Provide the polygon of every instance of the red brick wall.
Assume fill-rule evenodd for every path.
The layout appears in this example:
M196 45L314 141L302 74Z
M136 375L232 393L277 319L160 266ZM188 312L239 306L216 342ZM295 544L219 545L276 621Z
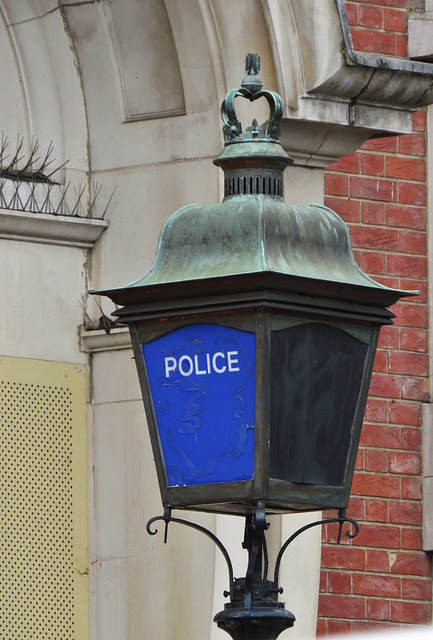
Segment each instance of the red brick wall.
M407 19L409 10L424 10L424 0L346 0L346 5L349 23L351 27L354 49L391 56L407 57Z
M318 629L319 634L428 622L431 618L431 566L429 556L422 551L421 403L428 401L427 278L425 113L422 109L413 115L413 135L370 140L356 153L333 164L325 174L325 203L339 214L348 224L357 261L364 271L377 280L393 287L420 290L421 296L401 301L393 310L397 315L394 326L382 329L366 413L348 515L357 518L362 528L356 539L335 546L336 529L333 524L324 529ZM407 56L407 9L423 9L423 0L365 0L346 2L355 48L390 55Z

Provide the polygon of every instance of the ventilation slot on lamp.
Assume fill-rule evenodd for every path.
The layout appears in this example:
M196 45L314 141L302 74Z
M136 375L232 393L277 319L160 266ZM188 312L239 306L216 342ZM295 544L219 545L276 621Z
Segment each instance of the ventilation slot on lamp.
M245 175L232 175L228 172L225 179L225 197L240 195L263 195L281 199L283 195L282 177L275 177L275 174L263 175L262 170L259 174L253 173Z

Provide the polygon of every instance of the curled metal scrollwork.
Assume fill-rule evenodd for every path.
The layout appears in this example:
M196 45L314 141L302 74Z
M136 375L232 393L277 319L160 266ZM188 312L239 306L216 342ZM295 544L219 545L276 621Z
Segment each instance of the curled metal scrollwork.
M244 541L244 548L248 549L249 555L248 571L245 580L246 590L244 594L246 606L251 600L249 573L255 563L253 556L263 553L264 563L262 581L274 594L282 593L282 589L278 587L279 574L282 558L289 545L300 535L311 528L321 525L335 523L339 523L339 531L337 539L337 544L341 541L342 528L345 522L353 526L353 532L349 530L345 532L346 537L351 539L357 536L359 532L359 523L352 518L346 516L345 511L341 510L339 516L335 518L320 520L309 523L299 529L290 536L282 546L276 558L273 583L267 580L268 561L266 544L264 534L259 537L260 542L259 546L249 544ZM164 515L151 518L146 525L146 529L149 535L155 535L159 530L152 527L157 521L165 523L165 530L164 543L167 539L167 529L169 523L178 523L203 533L213 541L220 550L227 564L230 589L224 595L229 596L232 601L235 597L235 584L241 583L242 580L234 580L233 566L227 550L217 536L204 527L193 522L171 516L171 509L166 509ZM263 509L257 509L255 519L247 518L246 530L252 532L248 535L253 535L254 529L260 529L263 533L269 526L265 518Z
M165 522L166 529L165 530L164 542L167 542L167 527L170 522L181 524L198 531L204 534L212 540L220 550L222 553L227 565L229 577L230 593L231 597L233 593L233 585L234 581L233 566L227 550L217 536L203 526L197 524L180 518L172 517L170 513L166 512L163 516L158 516L151 518L147 523L146 528L148 535L157 535L158 529L152 529L153 524L159 521Z
M337 539L337 544L340 543L343 524L346 522L352 525L354 529L352 533L348 531L345 532L346 537L351 539L357 536L359 532L359 525L357 521L343 514L335 518L316 521L308 524L302 527L292 534L286 541L281 548L277 556L274 572L274 585L278 586L279 571L281 562L283 555L290 544L300 535L304 532L316 526L334 523L339 523L339 531Z

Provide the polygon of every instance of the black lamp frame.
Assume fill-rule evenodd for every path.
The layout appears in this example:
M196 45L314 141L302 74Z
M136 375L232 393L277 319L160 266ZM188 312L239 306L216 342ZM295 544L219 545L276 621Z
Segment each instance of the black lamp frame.
M253 300L246 292L233 299L182 299L182 309L173 301L166 305L140 305L126 306L116 312L120 321L129 325L137 368L146 411L163 506L170 509L190 509L240 515L253 515L259 501L264 503L267 514L328 509L343 509L347 507L368 390L380 326L391 322L392 313L382 308L338 302L332 299L294 295L281 296L273 292L263 292ZM143 345L181 327L204 323L211 323L255 333L256 339L255 447L254 476L252 480L187 486L169 486L142 347ZM306 323L314 323L340 329L348 335L354 334L365 344L366 354L362 364L361 383L357 392L356 407L351 424L345 426L350 432L342 482L337 486L292 482L270 476L270 456L272 385L271 341L274 332Z

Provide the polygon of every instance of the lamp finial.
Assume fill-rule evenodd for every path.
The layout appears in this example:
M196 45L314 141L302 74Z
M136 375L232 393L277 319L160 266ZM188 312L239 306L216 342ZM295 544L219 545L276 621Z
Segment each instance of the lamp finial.
M283 104L281 96L277 93L263 89L263 84L258 75L260 68L260 56L256 53L248 53L245 60L245 68L246 74L239 89L233 89L228 92L221 106L221 115L223 122L223 135L226 143L239 142L252 138L250 133L251 127L247 128L247 133L243 135L242 126L238 119L235 108L235 98L239 96L248 99L252 102L261 97L266 98L269 104L270 110L270 116L265 129L264 127L262 137L269 142L279 142L280 137L283 112Z

